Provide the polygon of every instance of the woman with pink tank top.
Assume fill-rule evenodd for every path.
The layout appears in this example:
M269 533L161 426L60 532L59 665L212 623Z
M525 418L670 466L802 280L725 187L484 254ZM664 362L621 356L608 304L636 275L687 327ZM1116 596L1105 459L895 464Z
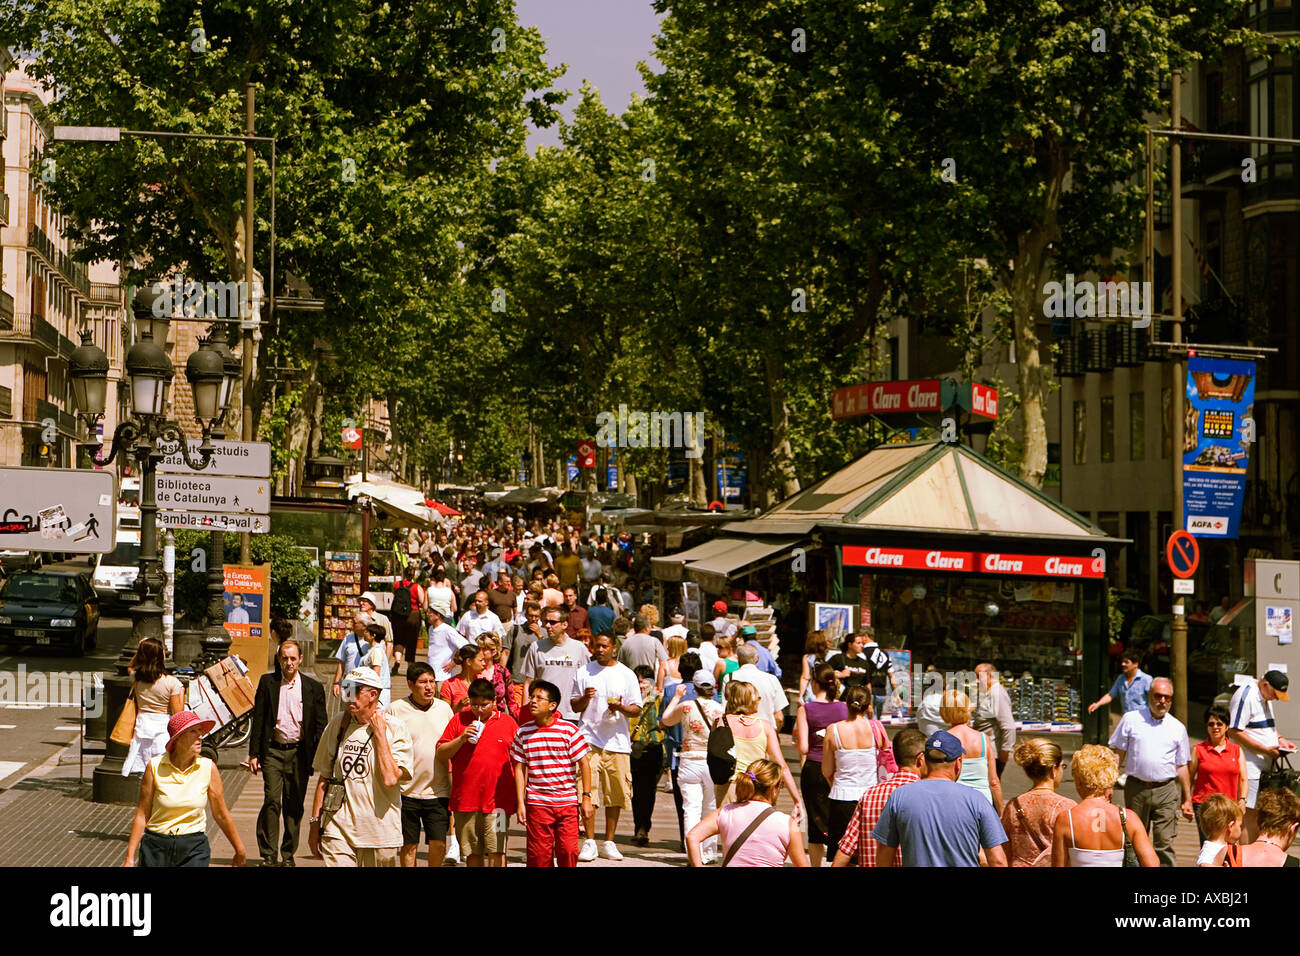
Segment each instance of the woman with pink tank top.
M725 806L708 815L687 834L686 842L690 866L701 866L701 844L715 835L719 837L723 850L723 867L783 867L788 859L797 867L810 867L796 819L773 808L783 781L782 769L769 759L754 760L735 783L736 803Z

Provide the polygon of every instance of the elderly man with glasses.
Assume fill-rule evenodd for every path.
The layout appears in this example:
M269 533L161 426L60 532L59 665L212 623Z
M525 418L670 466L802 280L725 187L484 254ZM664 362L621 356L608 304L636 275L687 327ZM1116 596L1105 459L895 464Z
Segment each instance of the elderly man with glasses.
M1193 820L1190 779L1188 769L1191 752L1186 727L1169 713L1173 695L1172 683L1166 678L1157 678L1152 683L1148 696L1148 706L1125 714L1109 741L1109 746L1118 752L1121 767L1127 772L1124 794L1125 807L1137 814L1149 833L1161 866L1176 866L1176 859L1173 845L1180 809L1184 819Z
M571 639L568 634L568 613L558 606L545 609L543 621L545 636L529 646L518 671L525 681L522 700L529 701L531 684L535 681L545 681L555 686L560 694L559 716L575 723L579 720L571 702L573 686L578 671L592 660L589 651L581 642Z

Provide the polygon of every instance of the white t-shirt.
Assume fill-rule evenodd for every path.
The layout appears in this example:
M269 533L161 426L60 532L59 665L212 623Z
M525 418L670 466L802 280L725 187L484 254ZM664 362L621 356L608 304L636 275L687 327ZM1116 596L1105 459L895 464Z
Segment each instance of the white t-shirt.
M428 627L427 662L435 671L435 678L440 682L448 679L452 676L451 667L456 650L470 642L444 621L436 627L432 626Z
M436 759L436 748L441 735L453 716L449 704L440 698L435 698L428 710L422 710L405 698L393 703L389 712L397 716L406 726L410 734L412 746L412 777L402 783L402 795L418 799L450 798L450 780L448 762Z
M1232 698L1229 708L1230 719L1229 728L1247 731L1257 742L1269 746L1278 746L1279 740L1270 703L1264 700L1257 683L1253 681L1237 689ZM1248 779L1258 780L1264 769L1271 765L1271 758L1247 747L1242 747L1246 762Z
M638 678L631 669L617 662L606 668L593 660L577 671L571 693L572 698L581 697L588 688L596 688L596 696L583 711L579 723L592 747L616 753L630 753L631 747L628 717L620 712L611 712L608 706L607 697L620 696L625 706L642 705Z
M685 639L689 629L684 625L675 624L665 628L662 631L665 642L668 638L676 636Z
M1213 865L1215 856L1227 845L1223 842L1211 840L1207 840L1201 847L1196 863L1197 866L1209 865Z
M702 668L709 673L713 673L719 658L716 647L712 641L702 641L699 647L696 651L700 657Z
M345 799L342 806L322 828L323 839L345 839L353 848L394 848L402 846L403 836L401 821L401 785L412 773L412 745L409 730L399 718L387 715L385 721L391 755L399 771L399 783L390 788L386 786L379 771L377 748L371 728L352 722L336 756L335 749L341 722L350 716L345 710L330 721L318 744L313 763L314 770L323 776L344 780Z

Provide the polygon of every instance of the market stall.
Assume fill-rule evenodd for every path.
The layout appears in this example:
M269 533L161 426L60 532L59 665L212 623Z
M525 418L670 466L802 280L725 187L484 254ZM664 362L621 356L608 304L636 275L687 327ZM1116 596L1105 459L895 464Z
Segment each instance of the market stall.
M734 587L765 561L806 569L807 624L840 632L873 626L877 640L905 673L902 712L890 715L895 722L907 722L926 687L971 670L985 660L999 668L1023 730L1084 732L1090 740L1101 738L1101 718L1086 715L1086 703L1102 695L1106 681L1106 569L1124 544L963 445L916 443L882 446L754 519L725 524L723 537L663 560L663 575L675 568L714 591L724 578Z

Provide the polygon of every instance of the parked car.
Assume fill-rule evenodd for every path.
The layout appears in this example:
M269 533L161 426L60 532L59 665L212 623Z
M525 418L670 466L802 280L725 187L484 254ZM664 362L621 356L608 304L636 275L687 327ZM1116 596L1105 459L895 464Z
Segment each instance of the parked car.
M0 564L7 573L20 570L40 570L45 560L44 552L35 552L27 550L3 549L0 552Z
M91 583L105 610L111 610L125 604L138 603L140 598L135 588L138 575L138 565L141 548L141 534L139 530L119 529L116 533L114 550L108 554L93 556L94 568L91 577Z
M86 575L66 572L24 571L13 574L0 589L0 644L15 646L64 646L82 656L96 646L100 614L98 598Z

